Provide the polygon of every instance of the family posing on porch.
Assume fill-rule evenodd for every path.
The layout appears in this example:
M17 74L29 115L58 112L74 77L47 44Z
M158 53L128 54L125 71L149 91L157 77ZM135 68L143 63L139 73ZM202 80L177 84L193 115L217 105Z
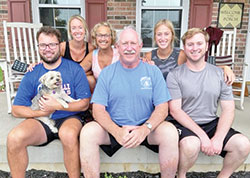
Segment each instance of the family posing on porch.
M26 74L21 82L11 110L14 117L27 118L14 128L9 134L7 140L7 155L12 178L24 178L28 162L27 146L42 146L46 145L55 139L60 139L63 146L64 165L70 178L79 178L81 170L86 178L95 178L100 176L100 163L99 146L107 155L111 156L122 147L129 149L142 145L159 154L161 177L166 178L185 178L188 170L194 165L200 151L209 156L221 155L224 159L223 166L218 176L220 178L228 178L246 159L250 150L249 139L237 131L231 128L234 118L234 103L231 84L234 80L234 75L231 69L227 67L220 68L205 62L205 56L208 46L209 37L206 31L198 28L189 29L182 37L184 49L174 48L175 33L172 23L167 20L160 20L154 27L154 40L158 47L154 50L145 54L144 59L139 58L143 44L140 35L130 26L126 27L117 35L109 23L103 22L95 25L91 32L92 44L87 42L88 32L85 20L79 16L72 16L69 21L68 30L71 40L67 42L61 42L61 37L58 30L48 27L42 27L37 34L38 47L42 63L34 65ZM69 96L77 100L68 104L69 108L64 108L53 96L45 95L39 102L40 110L31 110L32 100L38 92L40 84L39 78L49 71L60 71L64 83L70 87ZM54 121L59 133L53 133L46 124L33 118L50 115ZM86 122L86 110L91 110L94 120ZM219 103L221 107L221 114L219 118L216 114Z

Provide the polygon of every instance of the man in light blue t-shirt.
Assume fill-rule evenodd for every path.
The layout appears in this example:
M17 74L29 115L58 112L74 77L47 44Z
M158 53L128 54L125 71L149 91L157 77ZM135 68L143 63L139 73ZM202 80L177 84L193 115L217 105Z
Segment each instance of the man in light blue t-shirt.
M167 83L172 99L169 103L171 114L175 120L173 121L179 132L179 157L178 178L186 178L186 173L194 164L200 151L209 156L219 155L224 157L223 166L221 171L218 175L218 178L227 178L242 164L249 154L250 146L248 138L231 128L234 118L234 103L231 86L227 85L224 80L223 72L220 68L205 62L205 54L207 50L209 37L206 31L198 28L194 28L189 30L183 35L182 39L184 46L184 51L187 57L187 62L171 71L168 75L167 79ZM219 100L221 107L221 113L220 117L216 116Z
M171 99L163 77L159 69L155 66L144 63L140 60L140 50L142 46L141 40L135 30L131 27L127 27L121 32L116 46L120 55L120 60L113 64L103 69L100 75L91 101L93 104L93 116L97 122L91 122L85 125L81 132L80 139L80 156L82 169L85 177L90 177L92 178L99 177L100 170L99 145L105 153L111 156L121 147L128 148L134 148L140 145L143 145L154 151L159 153L161 176L170 178L174 177L177 169L178 157L178 136L176 128L170 123L164 120L168 114L168 101Z

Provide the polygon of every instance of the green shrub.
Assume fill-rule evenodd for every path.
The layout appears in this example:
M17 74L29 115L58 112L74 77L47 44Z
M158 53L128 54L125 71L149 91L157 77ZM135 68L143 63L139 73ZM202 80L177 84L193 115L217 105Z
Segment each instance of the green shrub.
M106 178L115 178L110 174L109 176L106 172L104 176ZM117 178L127 178L127 176L120 176Z
M3 91L4 89L4 83L3 79L4 77L3 76L3 72L1 66L0 68L0 91Z

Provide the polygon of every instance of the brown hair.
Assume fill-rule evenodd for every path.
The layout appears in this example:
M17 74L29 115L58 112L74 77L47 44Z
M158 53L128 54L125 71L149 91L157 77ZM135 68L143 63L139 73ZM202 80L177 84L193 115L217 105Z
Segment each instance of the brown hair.
M192 28L188 30L182 37L182 41L184 46L186 41L186 40L191 38L195 35L200 33L204 35L205 41L208 42L209 40L209 34L204 30L200 28Z
M61 40L61 34L59 30L48 26L45 26L41 27L37 33L36 38L38 42L38 40L40 35L43 33L46 35L52 36L56 36L58 41L59 41L60 44Z

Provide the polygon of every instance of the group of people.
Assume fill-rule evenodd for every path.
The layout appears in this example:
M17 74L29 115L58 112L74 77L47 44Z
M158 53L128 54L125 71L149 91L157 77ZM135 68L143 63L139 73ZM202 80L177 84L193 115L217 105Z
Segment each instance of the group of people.
M224 70L205 62L205 54L207 50L209 37L205 31L198 28L189 29L182 37L184 49L174 48L175 33L172 23L167 20L160 20L154 27L154 39L158 47L154 50L148 53L141 60L140 53L143 45L140 35L130 26L124 28L117 36L115 31L107 21L96 24L91 32L92 44L87 42L88 32L85 20L80 16L75 15L69 20L68 31L71 38L68 42L61 42L60 33L55 29L48 27L42 27L37 34L39 52L42 62L25 75L20 85L13 104L12 113L15 117L26 118L9 133L7 140L7 154L12 178L24 178L28 162L27 146L43 146L56 139L60 139L63 146L64 165L70 178L79 178L81 170L86 178L98 178L100 174L100 163L99 146L107 155L111 156L122 147L127 148L134 148L142 144L159 155L161 177L168 178L174 178L177 173L177 178L185 178L187 172L194 164L200 151L209 156L220 155L224 158L223 166L218 176L220 178L227 178L244 162L250 151L249 139L239 132L231 128L234 117L234 103L231 85L234 79L234 73L227 67L223 67ZM32 110L30 106L33 97L38 93L40 84L39 79L43 74L52 70L61 72L63 80L62 88L73 98L78 100L69 104L69 108L64 108L51 96L44 95L40 102L40 110ZM33 118L50 115L55 121L55 125L58 129L58 133L53 133L47 125ZM93 121L85 122L85 113L92 104ZM219 103L222 109L220 118L216 114Z

